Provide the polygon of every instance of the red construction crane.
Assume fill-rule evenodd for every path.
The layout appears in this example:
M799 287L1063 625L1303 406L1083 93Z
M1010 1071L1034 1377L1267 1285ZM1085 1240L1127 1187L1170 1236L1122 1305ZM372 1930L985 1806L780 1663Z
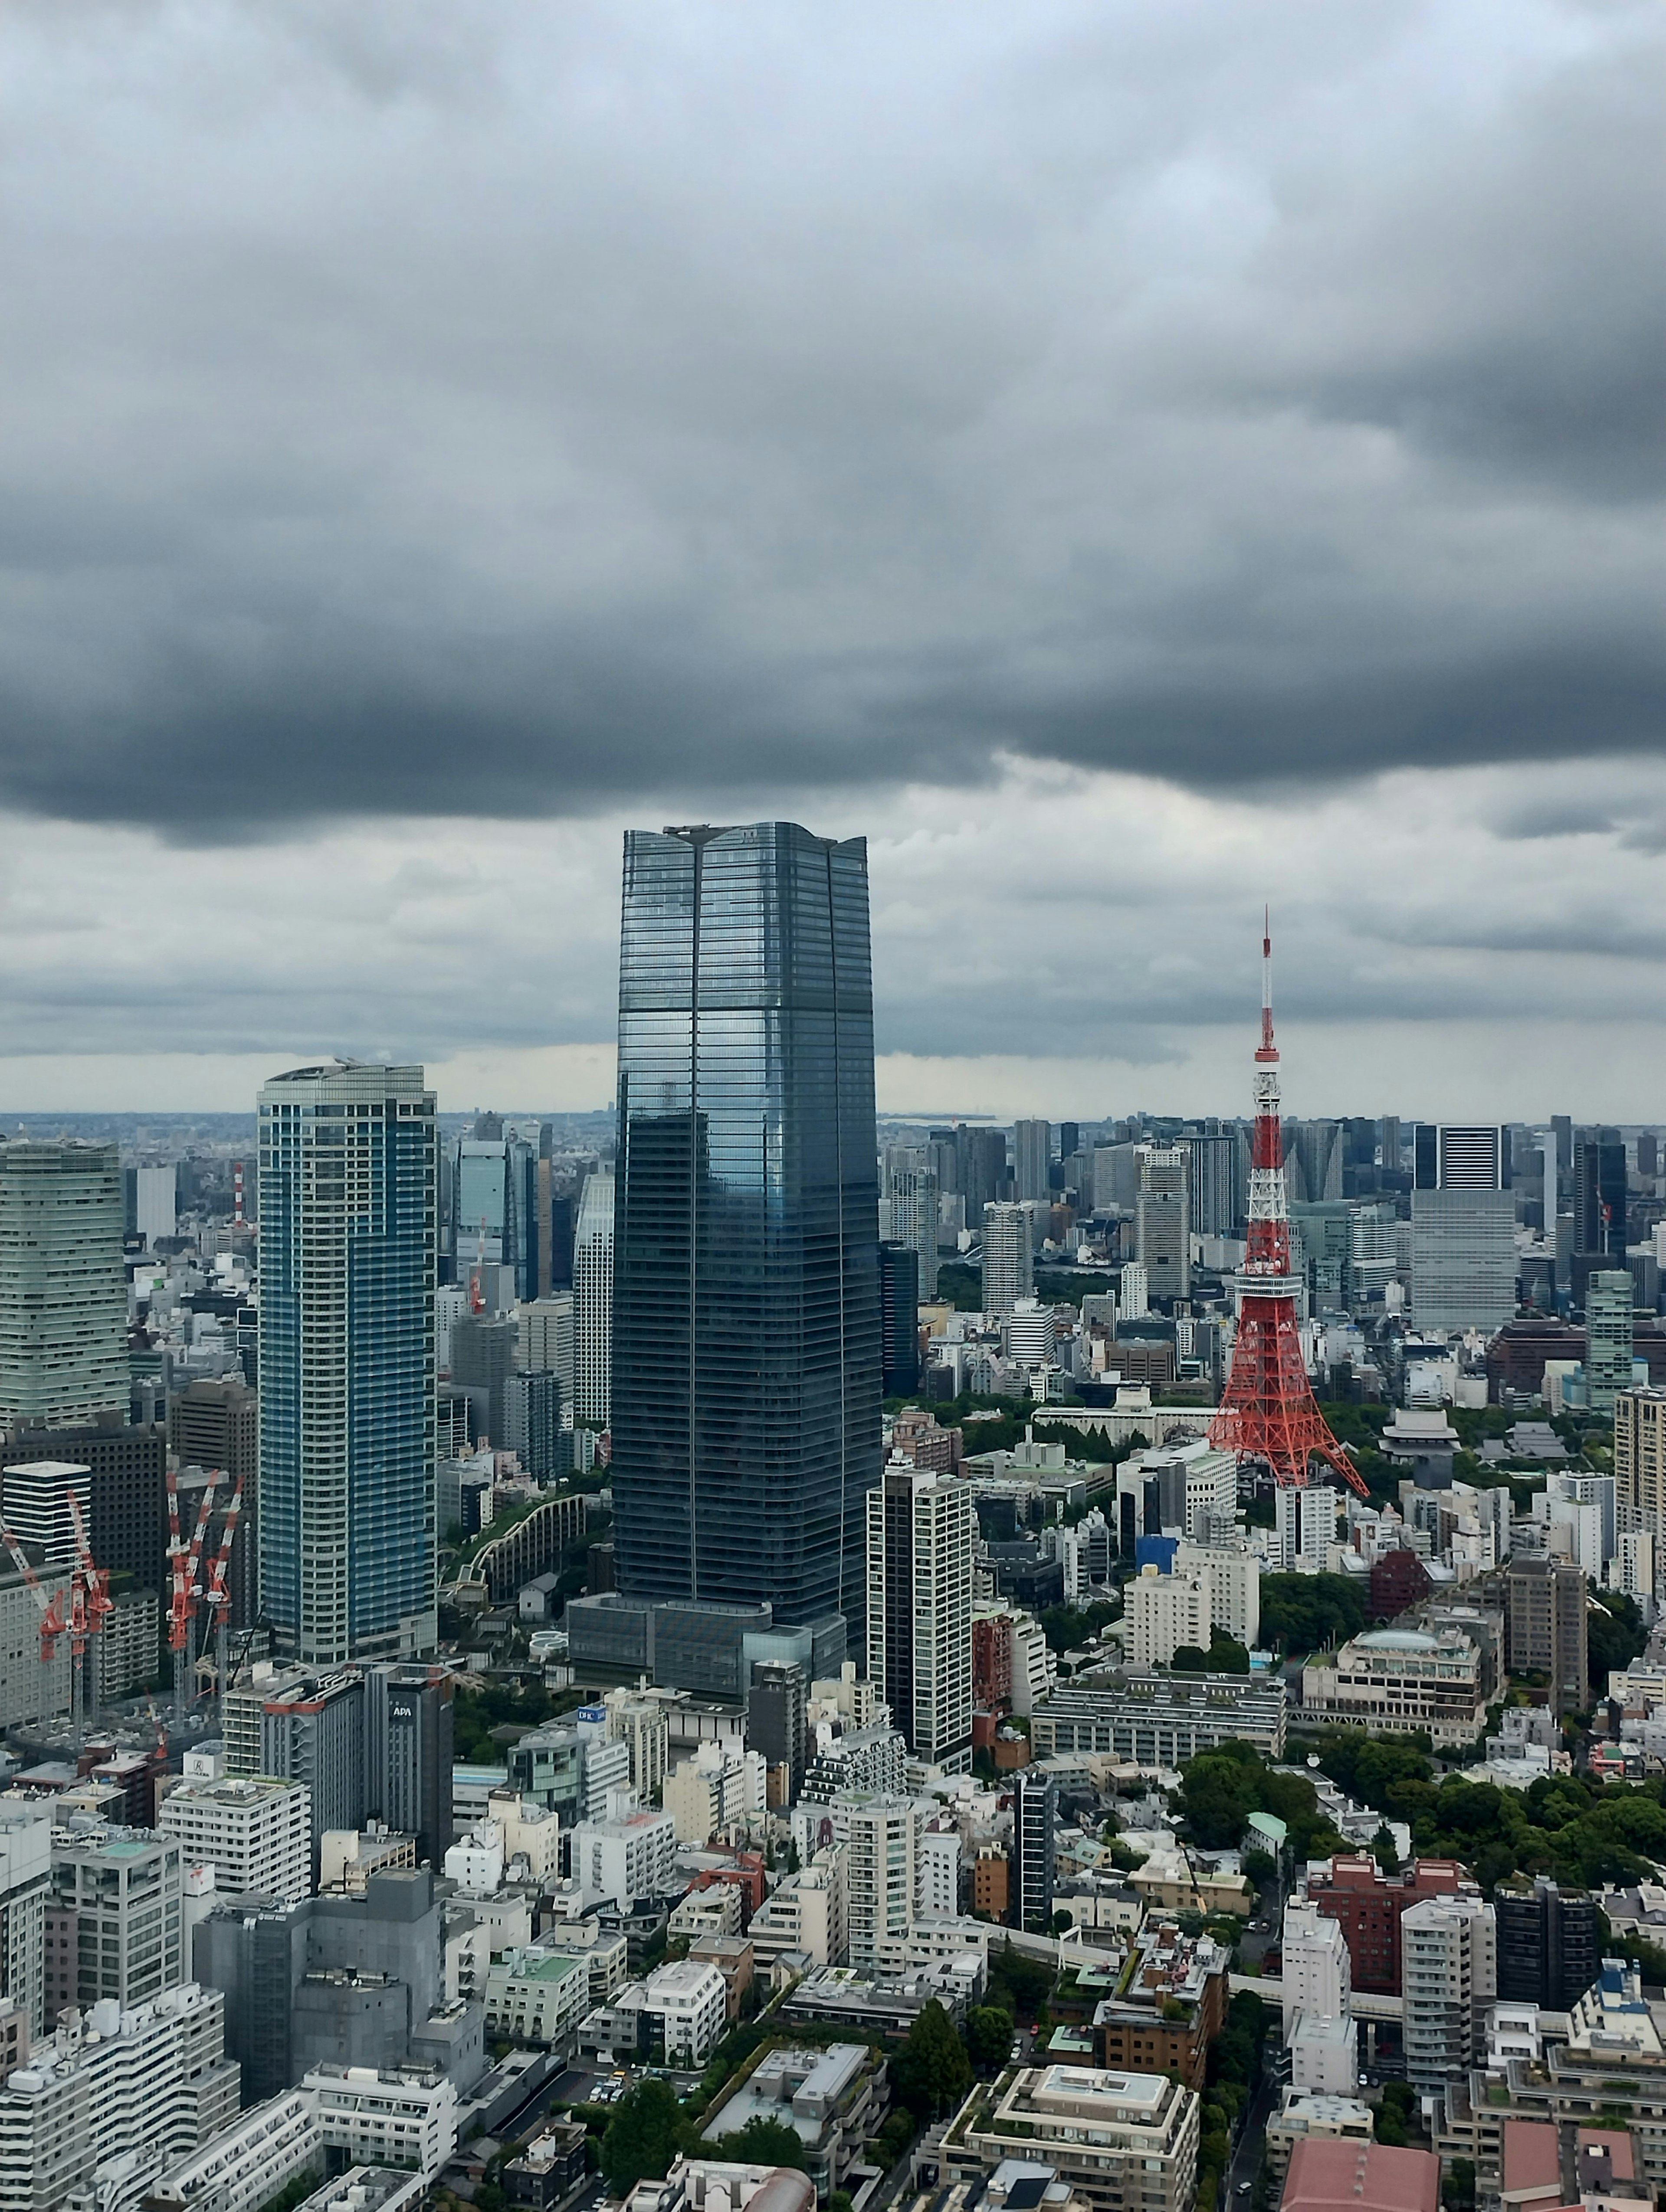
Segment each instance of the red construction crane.
M222 1477L219 1469L209 1473L189 1545L182 1538L177 1473L170 1468L166 1479L169 1523L170 1592L167 1639L173 1656L175 1724L182 1727L186 1709L191 1625L201 1593L198 1577L202 1552L213 1509L215 1490Z
M240 1471L235 1478L232 1497L224 1516L219 1542L212 1557L201 1599L213 1625L216 1643L216 1697L221 1723L223 1731L227 1679L228 1636L230 1596L227 1584L230 1557L240 1515L246 1477Z
M56 1657L58 1641L65 1632L64 1592L59 1589L49 1597L20 1541L9 1528L0 1526L0 1540L26 1585L41 1616L40 1634L42 1665L48 1664Z
M1301 1346L1296 1303L1301 1285L1292 1273L1283 1158L1278 1051L1273 1036L1270 915L1264 925L1262 1036L1256 1055L1256 1111L1250 1189L1247 1255L1237 1281L1240 1310L1230 1376L1208 1436L1213 1445L1266 1467L1280 1486L1305 1486L1316 1456L1362 1496L1370 1495L1365 1484L1330 1430L1315 1400Z
M486 1259L488 1230L486 1216L483 1214L480 1222L478 1247L476 1262L471 1274L470 1291L470 1311L474 1316L483 1316L486 1310L483 1284L483 1269Z
M98 1655L96 1642L114 1605L108 1595L108 1571L98 1567L94 1559L80 1499L71 1491L67 1497L74 1534L75 1557L71 1571L68 1625L71 1650L71 1729L78 1748L83 1729L83 1714L96 1713L99 1700ZM87 1666L89 1650L93 1653L90 1671Z

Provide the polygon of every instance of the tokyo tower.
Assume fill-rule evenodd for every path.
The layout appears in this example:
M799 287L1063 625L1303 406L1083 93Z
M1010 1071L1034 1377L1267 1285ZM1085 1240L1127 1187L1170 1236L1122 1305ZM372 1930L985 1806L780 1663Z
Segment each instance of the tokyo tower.
M1264 926L1262 1039L1256 1058L1256 1113L1250 1186L1247 1256L1237 1282L1240 1311L1230 1376L1208 1437L1213 1445L1266 1466L1281 1487L1307 1484L1310 1462L1316 1455L1363 1497L1368 1487L1335 1437L1314 1397L1301 1347L1295 1304L1299 1286L1291 1270L1290 1238L1283 1161L1278 1051L1273 1037L1270 918Z

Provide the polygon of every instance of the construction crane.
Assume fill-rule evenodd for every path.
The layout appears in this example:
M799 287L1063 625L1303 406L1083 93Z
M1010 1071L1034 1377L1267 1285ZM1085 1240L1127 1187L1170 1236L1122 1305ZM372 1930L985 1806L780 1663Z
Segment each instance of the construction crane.
M219 1542L213 1557L203 1589L203 1601L213 1626L216 1638L216 1686L218 1723L222 1737L224 1729L230 1596L228 1583L229 1562L244 1492L245 1474L240 1471L234 1480L232 1497L223 1519Z
M0 1540L25 1583L40 1614L40 1656L42 1667L49 1666L56 1657L58 1643L65 1631L64 1591L59 1590L49 1596L21 1542L9 1528L0 1524Z
M68 1497L76 1551L70 1576L68 1625L71 1651L71 1738L79 1751L86 1723L97 1714L100 1694L99 1673L101 1632L114 1606L108 1594L109 1575L94 1562L80 1499L70 1491Z
M170 1468L166 1480L169 1523L170 1590L168 1641L173 1654L175 1728L183 1729L186 1711L191 1626L201 1593L198 1579L201 1556L213 1509L215 1491L221 1479L221 1470L210 1471L189 1544L182 1537L177 1473Z
M486 1261L488 1231L487 1217L483 1213L480 1222L478 1245L476 1262L471 1274L470 1291L470 1313L476 1316L483 1316L486 1310L483 1284L483 1270Z

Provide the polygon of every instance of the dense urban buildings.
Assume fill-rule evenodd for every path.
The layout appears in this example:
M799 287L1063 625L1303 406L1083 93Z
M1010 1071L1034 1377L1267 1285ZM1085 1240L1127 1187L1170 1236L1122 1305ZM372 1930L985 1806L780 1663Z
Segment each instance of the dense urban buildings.
M775 823L629 833L625 850L619 1027L617 1200L613 1260L611 1435L618 1589L627 1596L714 1604L769 1602L779 1621L804 1624L862 1612L864 1498L879 1474L879 1297L866 847Z
M281 1649L307 1664L427 1652L435 1642L434 1311L436 1276L436 1146L434 1098L417 1068L343 1062L292 1070L260 1091L260 1592Z

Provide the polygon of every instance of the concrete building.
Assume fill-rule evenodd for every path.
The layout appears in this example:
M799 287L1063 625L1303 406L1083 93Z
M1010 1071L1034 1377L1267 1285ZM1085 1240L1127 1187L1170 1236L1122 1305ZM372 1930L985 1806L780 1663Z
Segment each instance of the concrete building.
M1009 1912L1013 1926L1036 1933L1049 1933L1053 1913L1056 1865L1057 1785L1054 1777L1033 1768L1020 1770L1014 1778L1013 1828Z
M515 1316L519 1334L519 1365L526 1373L552 1372L560 1382L562 1407L571 1409L576 1381L575 1293L566 1289L520 1304Z
M574 1344L573 1405L576 1421L604 1428L609 1422L615 1195L613 1174L598 1169L586 1177L575 1222L574 1251Z
M753 1913L746 1932L760 1971L784 1954L800 1954L817 1966L836 1966L848 1955L846 1856L842 1845L828 1845L819 1850L811 1863L787 1876Z
M1093 2057L1098 2066L1111 2072L1136 2071L1175 2075L1200 2094L1206 2081L1209 2050L1226 2022L1229 1949L1208 1936L1187 1937L1173 1921L1152 1919L1133 1937L1133 1967L1121 1992L1098 2002L1092 2015Z
M228 1776L216 1779L185 1776L161 1799L157 1814L158 1829L177 1839L186 1863L213 1865L216 1888L227 1894L253 1893L287 1900L305 1898L312 1887L313 1854L310 1792L305 1784L263 1777Z
M918 1884L918 1856L924 1817L920 1803L909 1798L853 1795L835 1802L834 1810L845 1855L846 1919L849 1962L860 1971L873 1968L878 1946L885 1937L906 1933L915 1919Z
M683 1840L673 1810L641 1807L629 1788L610 1790L603 1817L580 1822L571 1832L569 1859L570 1874L583 1887L627 1908L637 1898L658 1898L676 1887L673 1873L678 1842Z
M862 2144L878 2126L885 2097L880 2070L866 2045L836 2043L819 2048L770 2050L740 2085L708 2110L702 2127L702 2138L714 2142L745 2128L752 2118L783 2123L797 2133L819 2198L844 2185L848 2168L860 2157Z
M324 2163L324 2144L313 2097L300 2089L290 2089L243 2112L230 2127L202 2148L168 2165L151 2180L144 2193L145 2212L258 2212L303 2177L318 2172Z
M1237 1539L1230 1545L1185 1543L1176 1551L1174 1571L1202 1583L1207 1589L1211 1634L1222 1633L1253 1650L1259 1640L1261 1561Z
M1189 1153L1183 1147L1142 1146L1139 1158L1139 1186L1134 1214L1138 1263L1145 1269L1147 1297L1168 1301L1189 1296L1190 1239Z
M44 1660L41 1655L40 1609L27 1583L9 1559L0 1555L0 1729L58 1718L68 1715L70 1704L70 1656L68 1638L59 1638L53 1659Z
M437 1262L437 1161L435 1097L418 1067L341 1062L292 1070L260 1091L260 1591L280 1649L303 1663L332 1665L353 1657L401 1658L431 1650L436 1641L435 1297Z
M976 2085L946 2133L942 2153L944 2179L969 2179L993 2172L1009 2160L1046 2163L1093 2212L1190 2212L1196 2190L1201 2106L1195 2091L1163 2075L1061 2064L1018 2070L996 2092L993 2111L982 2117L989 2090Z
M40 1460L7 1467L0 1472L0 1508L6 1528L21 1542L37 1550L36 1565L46 1588L62 1587L76 1556L76 1516L83 1533L90 1529L90 1471L86 1466L64 1461Z
M21 2012L30 2037L40 2038L46 2025L44 1969L46 1916L52 1883L52 1825L46 1809L13 1805L0 1806L0 1997Z
M1226 1741L1248 1741L1273 1758L1284 1756L1287 1692L1283 1678L1230 1675L1177 1678L1130 1672L1060 1686L1031 1716L1031 1750L1038 1761L1062 1753L1104 1753L1118 1762L1150 1766L1182 1767L1199 1752Z
M191 1971L184 1927L185 1864L180 1844L173 1836L100 1825L84 1828L51 1828L52 1889L46 1917L46 2008L49 2026L70 2006L88 2014L97 2003L112 2001L125 2012L188 1979Z
M997 1201L985 1206L982 1228L982 1295L984 1312L1005 1320L1019 1301L1031 1296L1033 1280L1033 1249L1029 1219L1021 1205Z
M1596 1269L1589 1274L1584 1303L1588 1346L1584 1361L1588 1402L1590 1411L1613 1417L1617 1396L1632 1388L1634 1340L1633 1275L1628 1268Z
M114 1413L125 1421L130 1404L126 1282L123 1260L125 1203L119 1149L114 1144L20 1139L0 1143L0 1430L27 1426L58 1431Z
M1453 1896L1427 1899L1405 1910L1401 1919L1403 2035L1408 2080L1420 2091L1439 2093L1449 2080L1466 2071L1480 2053L1486 2010L1497 1996L1497 1927L1492 1906L1475 1897Z
M1588 1593L1585 1576L1578 1565L1542 1554L1511 1557L1506 1575L1506 1663L1512 1676L1537 1671L1546 1676L1551 1711L1557 1715L1586 1710L1589 1701Z
M1279 1571L1317 1573L1329 1568L1330 1550L1335 1543L1339 1503L1338 1493L1326 1483L1316 1483L1302 1486L1280 1486L1274 1494L1275 1523L1274 1548Z
M1480 1895L1457 1861L1421 1858L1392 1875L1385 1875L1368 1853L1336 1853L1329 1863L1329 1873L1309 1875L1309 1902L1341 1925L1348 1952L1351 1989L1383 1996L1400 1996L1402 1985L1402 1919L1406 1910L1421 1902L1462 1895Z
M1125 1586L1123 1653L1129 1662L1139 1667L1170 1666L1178 1649L1190 1645L1207 1651L1211 1638L1209 1590L1201 1579L1164 1571L1149 1564Z
M1660 1562L1666 1559L1666 1387L1633 1388L1617 1393L1614 1402L1614 1466L1619 1504L1632 1527L1651 1535L1657 1577Z
M1280 2109L1268 2117L1266 2128L1266 2147L1270 2179L1280 2191L1296 2143L1310 2136L1368 2144L1374 2142L1374 2114L1371 2106L1354 2098L1313 2094L1289 2087L1283 2091Z
M608 1739L625 1742L629 1751L630 1785L646 1804L661 1791L669 1767L669 1710L666 1699L621 1687L607 1691L603 1700L607 1714Z
M660 2020L666 2063L672 2066L702 2067L723 2036L727 2026L727 1989L721 1972L712 1963L686 1959L661 1965L648 1977L644 1987L648 2009Z
M1474 1329L1491 1334L1512 1318L1516 1311L1517 1265L1515 1244L1515 1210L1512 1192L1505 1188L1444 1188L1414 1190L1412 1194L1412 1304L1418 1326L1426 1334L1444 1335Z
M582 1957L533 1945L515 1947L493 1958L486 1977L484 1993L485 2026L489 2035L550 2046L564 2045L590 2008L590 1977L587 1964Z
M697 1745L695 1758L679 1763L666 1778L662 1796L666 1813L674 1820L678 1842L702 1845L720 1831L744 1830L763 1817L767 1806L766 1765L762 1753L708 1740Z
M1051 1124L1045 1121L1023 1118L1014 1123L1012 1164L1014 1200L1020 1203L1027 1200L1050 1203L1050 1171L1052 1155Z
M112 2212L130 2212L155 2166L198 2149L234 2124L239 2106L239 2069L223 2056L223 2001L219 1992L187 1983L125 2014L112 2002L64 2023L0 2085L0 2207L6 2212L54 2212L82 2194L89 2203L95 2173L126 2171L133 2178L127 2191L116 2181Z
M978 1528L971 1486L906 1467L887 1467L880 1483L866 1495L868 1674L903 1730L910 1754L919 1765L950 1772L970 1771L971 1759L972 1663L971 1606L973 1551Z
M1485 1731L1487 1702L1482 1690L1481 1654L1470 1638L1454 1630L1435 1636L1411 1630L1380 1630L1354 1637L1332 1654L1320 1655L1303 1668L1302 1715L1319 1724L1359 1724L1379 1734L1427 1733L1437 1749L1456 1748L1472 1742Z
M1557 2013L1567 2012L1597 1981L1602 1960L1597 1901L1584 1891L1563 1888L1547 1876L1507 1878L1495 1886L1493 1905L1497 1929L1497 1993L1499 2000L1537 2005Z
M410 2166L431 2182L457 2147L459 2100L456 2086L442 2071L430 2067L376 2068L324 2063L303 2075L299 2087L313 2099L319 2128L326 2149L342 2154L348 2161L381 2168Z

